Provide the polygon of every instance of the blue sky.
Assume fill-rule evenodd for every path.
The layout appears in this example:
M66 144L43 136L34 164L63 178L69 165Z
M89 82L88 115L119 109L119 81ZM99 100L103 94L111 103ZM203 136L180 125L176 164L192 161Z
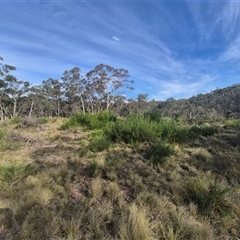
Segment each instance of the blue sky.
M90 1L36 1L6 1L0 0L0 56L4 58L4 63L16 66L17 70L14 74L20 79L36 85L49 78L60 78L64 70L69 70L75 66L80 67L83 74L91 70L100 63L107 64L113 67L127 69L135 82L134 86L135 90L129 95L134 97L141 93L148 93L150 99L165 100L171 97L178 98L187 98L200 93L204 93L240 82L240 1L146 1Z

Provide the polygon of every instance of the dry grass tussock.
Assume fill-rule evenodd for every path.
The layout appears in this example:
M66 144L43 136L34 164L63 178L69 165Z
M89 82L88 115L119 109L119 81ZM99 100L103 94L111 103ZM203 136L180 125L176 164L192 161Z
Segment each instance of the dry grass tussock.
M240 238L240 158L239 129L229 123L227 128L222 125L215 124L214 128L218 127L218 131L208 133L211 129L211 124L205 129L194 129L194 137L186 141L188 134L186 126L182 132L186 136L183 141L180 135L159 140L155 143L151 137L151 142L144 141L135 143L130 141L112 141L105 136L102 128L86 130L75 126L70 129L61 130L60 126L67 121L60 118L31 119L27 118L0 123L0 239L37 239L41 240L50 239L68 240L83 239L115 239L130 240L157 239L164 240L185 239L194 240L235 239ZM107 133L112 136L110 130L116 130L113 122ZM179 127L173 124L169 126ZM204 135L199 135L204 131Z

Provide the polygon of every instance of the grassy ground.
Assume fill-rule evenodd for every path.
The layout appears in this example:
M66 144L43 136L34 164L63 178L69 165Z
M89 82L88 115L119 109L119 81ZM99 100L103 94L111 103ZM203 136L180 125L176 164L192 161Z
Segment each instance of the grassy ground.
M156 239L210 239L237 239L240 235L240 130L238 121L227 121L218 123L203 123L200 128L192 128L190 136L185 128L180 130L184 139L169 130L159 130L161 136L154 132L159 125L152 126L147 132L142 119L132 125L135 130L136 125L140 127L140 132L131 129L130 121L127 128L119 123L103 124L99 127L80 126L75 123L71 128L65 120L59 118L33 119L28 118L2 122L0 128L0 239L70 239L120 239L133 240ZM180 122L181 126L191 128L186 123ZM135 137L125 138L133 131ZM99 126L96 118L93 126ZM175 123L171 123L171 128L175 127ZM141 138L143 141L134 141ZM146 131L144 135L140 133Z

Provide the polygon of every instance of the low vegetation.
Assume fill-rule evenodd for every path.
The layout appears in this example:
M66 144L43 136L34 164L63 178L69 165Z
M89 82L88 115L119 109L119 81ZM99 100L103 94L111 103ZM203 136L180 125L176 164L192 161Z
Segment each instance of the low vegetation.
M240 238L240 127L240 120L224 120L212 122L189 122L182 119L166 119L151 111L141 115L130 115L125 118L117 118L110 110L94 114L79 112L68 119L58 118L16 118L0 122L0 239L100 239L142 240L155 239L197 239L201 240L230 239Z

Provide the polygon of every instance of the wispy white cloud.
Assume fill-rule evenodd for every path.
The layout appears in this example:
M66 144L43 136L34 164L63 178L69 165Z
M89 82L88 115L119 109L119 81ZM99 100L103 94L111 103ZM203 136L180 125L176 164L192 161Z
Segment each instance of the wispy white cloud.
M227 47L225 51L222 52L219 58L219 61L223 62L232 61L240 60L240 35L239 38L238 38L234 41L230 43L228 47Z
M236 29L240 27L240 2L235 2L229 1L225 3L223 8L219 15L219 16L216 21L216 23L220 23L222 31L225 35L225 36L228 40L230 38L237 33L238 34L240 33L236 32Z
M192 82L184 82L176 80L175 81L173 80L169 82L167 81L162 81L161 84L161 89L155 94L153 96L154 99L163 100L174 96L177 98L188 98L196 94L209 92L210 91L214 88L214 84L213 84L217 77L217 76L202 75L201 77L200 75L198 81Z
M120 39L114 36L113 37L112 36L113 40L118 41L120 41Z

